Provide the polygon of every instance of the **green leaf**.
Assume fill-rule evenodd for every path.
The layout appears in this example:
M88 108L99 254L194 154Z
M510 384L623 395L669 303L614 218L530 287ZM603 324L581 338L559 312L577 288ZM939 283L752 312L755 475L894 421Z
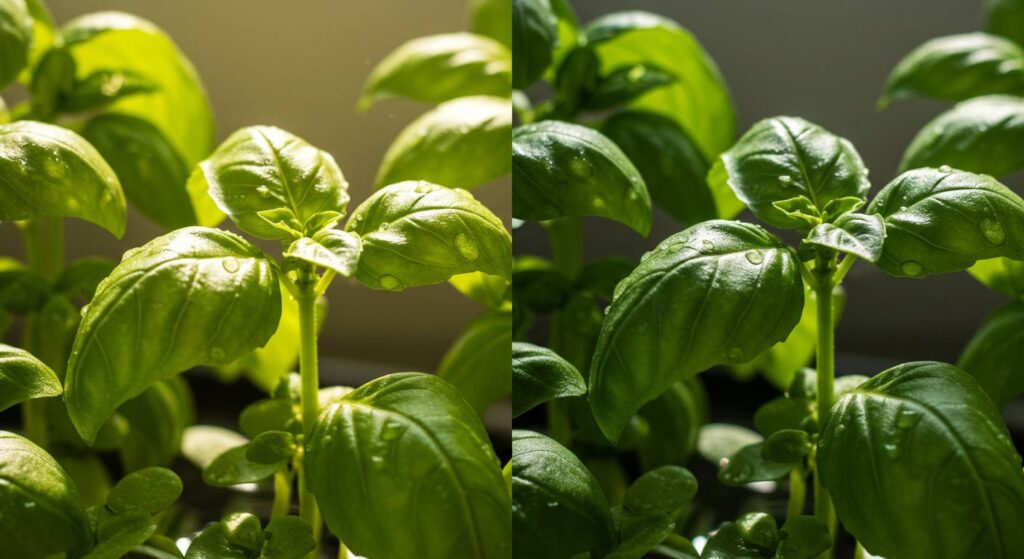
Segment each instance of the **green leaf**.
M308 483L330 530L349 546L353 553L364 556L426 559L455 557L480 558L507 557L511 552L511 507L499 464L478 416L453 386L433 375L403 373L384 376L363 385L323 411L306 446L305 464ZM402 538L381 538L380 533L403 533ZM339 470L340 462L350 466Z
M1002 257L993 259L980 260L968 269L969 273L982 283L990 288L1014 298L1024 298L1024 262Z
M902 174L881 190L868 207L867 213L880 214L885 220L886 238L882 255L876 264L890 275L920 277L968 269L975 261L1001 256L1024 260L1024 200L990 176L967 173L944 167L939 169L919 169Z
M90 443L105 420L124 402L146 390L153 382L170 377L198 364L226 364L268 341L280 317L280 297L276 266L260 250L235 234L213 229L194 227L171 232L127 253L113 273L103 282L82 318L69 363L65 387L68 410L78 432Z
M551 312L564 306L568 300L574 289L573 281L548 261L535 257L518 255L515 260L512 284L514 308L546 313Z
M718 478L723 484L733 486L741 486L754 482L776 480L786 475L801 463L798 459L788 462L778 462L770 460L762 455L762 450L766 442L759 442L744 447L728 458L727 462L720 466Z
M471 0L470 5L470 29L474 33L492 38L509 48L512 46L512 0Z
M903 155L900 165L900 172L921 167L936 167L948 165L956 169L1002 177L1024 167L1024 156L1017 147L1024 141L1024 101L1021 97L993 95L965 101L936 117L924 126L913 139Z
M23 220L46 216L76 217L96 224L120 238L124 232L126 220L126 205L118 178L93 146L72 131L53 125L28 121L0 125L0 173L6 178L0 192L0 221Z
M498 309L505 304L510 284L509 280L500 276L485 274L481 272L471 272L471 273L456 275L449 279L449 283L461 293L490 309Z
M1004 408L1009 402L1024 393L1024 302L1017 301L1005 305L987 317L964 350L958 363L958 367L972 375L1000 409Z
M203 479L207 484L217 487L226 487L246 483L251 483L263 480L272 476L284 465L284 461L268 464L252 461L247 456L250 442L241 446L230 449L215 458L203 472Z
M822 223L811 230L804 242L808 244L832 249L836 251L857 257L870 262L877 262L882 255L886 233L885 222L881 216L856 213L846 213L841 215L832 223Z
M865 198L869 190L868 172L854 146L848 141L829 132L817 125L796 117L775 117L760 121L752 126L734 146L720 156L709 174L709 182L727 184L742 201L763 221L778 228L804 230L808 229L806 220L789 215L774 204L801 196L809 200L820 214L831 201L847 197Z
M654 66L673 76L675 82L652 90L631 104L632 108L654 111L676 120L694 141L706 159L712 159L732 144L735 137L735 113L727 87L716 65L690 32L674 21L655 14L638 11L628 11L609 14L596 19L586 27L587 44L593 45L601 61L602 76L606 76L621 68L632 68L637 65Z
M248 461L267 465L275 464L279 465L282 461L290 459L295 453L295 439L291 432L279 431L266 431L256 436L249 444L245 456Z
M456 387L478 414L482 417L491 403L498 399L506 396L512 392L512 376L509 371L511 361L512 329L512 313L505 311L489 311L475 318L444 355L437 372L438 376Z
M80 496L72 481L54 459L43 450L28 440L16 434L0 431L0 532L6 535L0 539L0 555L7 557L41 558L54 553L80 548L89 541L88 522Z
M548 121L519 127L513 131L513 215L522 220L539 221L563 217L593 215L606 217L624 224L644 235L649 234L651 223L651 204L643 178L624 153L609 139L596 130L565 122Z
M75 75L74 61L65 49L53 48L43 53L33 71L29 88L30 98L31 116L40 120L51 121L55 114L62 100L73 87Z
M511 355L513 392L513 417L517 417L536 406L553 399L584 395L587 389L585 381L579 371L570 363L550 349L522 342L513 342Z
M643 471L651 470L660 466L673 464L678 465L684 464L696 448L701 427L707 421L708 409L707 396L701 383L696 379L675 383L659 397L648 403L638 411L638 416L648 423L648 432L638 443L636 449Z
M690 225L719 217L720 210L706 182L709 165L702 154L679 124L664 115L642 111L622 111L608 118L601 126L600 130L618 145L640 172L654 203L683 224Z
M1024 49L1011 41L997 36L984 33L967 33L931 39L913 50L896 65L888 77L879 105L884 110L892 101L920 96L949 101L960 101L974 97L991 94L1015 94L1024 93Z
M451 187L470 189L492 181L509 173L511 153L512 107L509 98L476 96L460 98L445 102L414 120L398 135L385 154L375 180L378 187L406 180L422 180Z
M63 391L60 381L55 372L27 351L8 345L0 343L0 411L22 402L32 399L59 396Z
M783 429L775 432L766 439L761 448L761 457L767 461L781 463L791 463L798 462L808 455L810 451L810 439L807 431L796 429Z
M33 271L20 262L12 258L0 257L0 307L13 313L22 314L39 311L52 295L51 287L46 278Z
M314 537L312 528L304 519L294 516L282 516L271 520L265 530L266 538L259 559L299 559L317 548L317 541Z
M780 240L755 225L725 221L708 221L669 237L643 259L634 272L619 284L598 339L589 380L591 408L605 435L614 442L637 409L663 392L673 382L689 378L715 365L745 363L788 335L799 319L803 303L803 286L793 254Z
M904 364L881 373L840 399L829 414L817 452L819 474L832 499L845 528L873 554L910 559L949 559L965 557L1011 558L1024 546L1024 535L1015 519L1024 516L1024 477L1021 462L995 405L968 374L944 363L922 362Z
M757 543L748 541L741 535L739 526L735 523L729 522L720 527L708 540L701 554L701 559L764 559L771 549L764 549Z
M747 543L766 550L773 550L776 546L778 535L778 528L776 522L772 516L766 513L756 512L745 514L737 519L735 523L739 536Z
M403 44L382 60L372 71L364 87L359 106L363 111L380 100L397 97L404 97L424 102L437 103L464 96L481 95L507 97L511 94L512 66L508 47L488 37L471 33L460 32L415 38Z
M347 183L332 156L302 139L276 127L252 126L237 130L200 165L212 197L220 208L245 232L263 239L294 239L295 234L310 236L317 232L307 227L312 223L321 223L313 218L325 210L344 214L348 202ZM274 224L280 221L293 222L299 230L290 235Z
M249 513L231 513L220 521L226 540L232 545L255 551L262 549L264 541L263 529L258 517Z
M122 479L113 487L107 499L107 507L112 511L119 514L133 511L137 511L149 514L156 514L170 507L181 495L183 488L181 480L173 471L159 467L150 467L133 472Z
M228 538L227 531L223 523L219 522L209 525L190 545L184 559L251 559L252 550L232 543Z
M1019 0L987 0L984 4L985 29L995 34L1003 36L1013 40L1018 44L1024 45L1024 4Z
M662 87L675 81L674 76L653 65L638 64L631 67L621 67L600 78L586 101L587 108L598 110L609 109L629 102L658 87Z
M357 233L362 239L362 253L356 275L358 281L370 288L397 291L412 287L441 283L456 275L478 271L507 278L511 275L511 236L497 216L465 190L446 188L421 181L406 181L380 189L359 206L346 224L345 230Z
M589 100L597 84L599 61L591 48L585 45L572 48L565 55L554 74L554 84L555 94L550 113L545 114L554 117L575 115Z
M193 398L188 384L181 376L156 382L140 395L124 403L117 411L128 421L129 430L119 448L125 471L132 471L149 466L169 466L180 451L184 431L194 420L195 414Z
M136 546L142 544L156 531L157 523L148 513L141 511L132 511L121 514L111 514L103 509L99 514L96 531L97 543L82 559L119 559L123 557Z
M299 420L296 413L295 404L287 397L260 400L251 404L244 408L239 417L239 423L242 433L250 437L255 437L265 432L274 431L284 431L301 432L296 426Z
M113 271L117 263L107 258L95 257L88 257L74 261L64 268L54 283L55 290L69 297L76 297L86 301L91 300L100 282Z
M1 0L0 5L0 88L5 87L15 80L18 76L29 63L29 53L33 38L33 21L24 0Z
M99 70L74 82L67 91L63 91L63 97L59 108L66 112L82 112L100 109L118 100L128 96L146 93L152 93L156 91L156 86L145 77L129 72L122 72L111 70Z
M512 0L512 58L513 62L512 75L512 86L516 89L524 90L540 78L553 62L555 49L559 42L558 19L549 0Z
M763 441L763 437L755 431L736 425L720 423L711 423L701 427L698 442L698 452L708 461L717 465L724 459L728 458L747 446Z
M639 477L626 492L620 522L620 544L613 552L604 557L611 559L640 559L672 533L675 528L677 519L694 496L697 490L697 480L689 471L678 466L662 466Z
M596 479L574 454L551 439L541 434L523 430L514 430L512 448L512 482L514 547L518 556L542 559L567 557L578 553L605 548L613 543L613 527L606 500Z
M757 409L754 416L754 424L758 431L765 436L769 436L779 431L801 429L805 423L813 414L811 400L795 395L790 395L785 397L776 398L767 402Z
M832 547L832 541L828 525L818 517L803 515L790 517L781 528L781 540L775 554L775 559L814 559Z
M182 455L201 469L206 469L219 456L228 450L244 445L248 442L247 438L231 430L219 427L206 425L189 426L184 432L182 439Z
M311 263L334 271L344 277L348 277L354 274L358 266L362 245L359 236L351 233L336 229L324 229L314 234L312 238L304 237L293 242L282 255L287 259L295 259Z

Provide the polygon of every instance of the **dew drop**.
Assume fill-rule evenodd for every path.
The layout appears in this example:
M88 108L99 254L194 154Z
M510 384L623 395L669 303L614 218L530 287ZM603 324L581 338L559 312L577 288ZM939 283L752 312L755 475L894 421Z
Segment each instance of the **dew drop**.
M212 360L216 362L222 362L225 358L225 353L223 349L219 347L215 347L210 350L210 356Z
M742 349L738 347L734 347L729 349L727 353L727 357L732 361L739 361L743 359L744 355Z
M897 414L895 422L897 428L901 430L910 430L921 418L921 414L918 412L913 410L901 408Z
M886 455L890 458L897 458L899 454L899 447L897 443L893 442L883 443L883 450Z
M380 470L384 468L384 457L379 455L371 456L371 461L375 469Z
M479 257L480 249L476 242L464 233L459 233L455 239L455 246L457 251L462 258L468 261L474 261Z
M261 185L257 187L256 191L259 196L264 198L268 198L271 196L271 192L269 188L265 185Z
M995 245L1000 245L1004 243L1006 238L1006 233L1002 225L994 219L986 218L979 223L979 228L986 240Z
M779 177L779 182L784 186L789 186L793 184L793 180L791 176L787 175L782 175L780 176Z
M45 159L43 165L45 173L54 178L59 179L67 178L67 169L62 162L59 155L53 153L53 157Z
M434 191L434 187L429 183L425 181L419 181L418 184L414 190L418 193L429 193Z
M923 267L918 263L914 261L905 261L901 266L901 270L905 275L912 276L917 276L921 275L923 271Z
M711 250L715 248L715 246L713 242L709 240L705 239L702 242L702 244L703 248L707 250Z
M396 290L400 286L400 282L396 277L389 275L384 275L379 278L379 282L382 288L389 290Z
M604 208L606 204L604 200L600 198L596 197L592 200L592 204L594 208L599 210Z
M748 261L749 262L754 265L760 265L763 261L763 256L760 251L752 250L745 253L745 256Z
M239 263L237 259L230 257L222 260L222 266L225 271L229 273L236 273L239 269Z
M945 173L950 173L954 170L948 165L943 165L939 167L939 171Z
M392 441L400 437L405 430L405 426L396 423L386 422L381 431L381 439L384 441Z
M627 79L631 82L636 82L643 78L646 73L646 68L641 65L636 65L629 71L627 75Z

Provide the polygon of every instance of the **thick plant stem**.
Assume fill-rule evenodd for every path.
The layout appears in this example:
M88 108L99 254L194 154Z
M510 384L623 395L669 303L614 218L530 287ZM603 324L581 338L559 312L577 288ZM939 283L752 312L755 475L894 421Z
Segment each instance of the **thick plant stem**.
M805 508L806 494L806 482L805 471L801 468L794 468L790 473L790 488L787 512L787 519L793 518L802 514Z
M274 474L274 498L271 516L272 519L287 515L290 510L292 490L292 477L287 468L283 468Z
M834 287L833 276L835 269L835 257L831 254L826 255L818 254L813 275L817 314L817 339L816 358L817 380L817 405L818 425L823 427L834 402L834 380L835 374L834 351L834 327L832 293ZM815 515L828 525L834 543L836 534L836 519L831 499L823 485L815 465L814 482ZM831 549L822 554L822 559L828 559L833 555Z
M317 338L315 312L317 294L315 288L315 275L311 273L312 279L305 278L296 282L300 329L300 365L301 391L300 395L304 442L309 441L319 412L319 382L317 356ZM296 468L298 475L300 516L310 524L317 542L321 540L321 521L315 498L309 491L301 454L296 460ZM312 558L318 556L315 549L308 557Z
M582 217L566 217L546 222L552 249L552 256L556 268L571 279L577 275L582 267L583 261L583 240Z

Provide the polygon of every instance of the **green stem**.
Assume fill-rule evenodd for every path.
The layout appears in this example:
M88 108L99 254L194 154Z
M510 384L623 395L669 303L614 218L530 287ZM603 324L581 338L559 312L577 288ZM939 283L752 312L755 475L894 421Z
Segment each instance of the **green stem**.
M790 473L790 490L787 511L787 519L793 518L802 514L805 508L806 496L806 478L803 468L794 468Z
M576 278L583 266L583 241L582 218L571 217L553 220L546 222L552 249L552 255L555 267L569 279ZM584 344L576 330L572 328L566 313L571 311L563 308L552 317L549 338L549 347L582 371L584 366L584 357L580 349ZM548 435L566 447L571 446L572 432L571 422L566 406L566 402L554 400L547 404L548 427Z
M317 338L315 312L317 295L315 289L317 278L313 271L306 271L302 278L296 282L298 293L297 301L298 305L300 329L300 346L299 350L301 387L300 399L304 439L304 443L310 440L319 410L319 382L317 356ZM298 475L300 517L307 521L312 528L317 542L320 542L321 528L320 516L315 499L309 491L301 452L296 459L296 468ZM315 549L308 557L313 558L318 555Z
M553 220L546 222L552 249L553 260L556 267L570 279L574 279L581 270L583 262L583 238L582 217L568 217Z
M823 427L834 402L834 381L835 373L834 350L834 328L832 298L832 292L834 287L833 276L835 269L835 257L833 253L824 251L817 256L814 272L814 282L813 286L816 298L817 320L817 338L816 357L817 379L817 405L818 425ZM822 484L815 463L814 478L815 515L828 525L834 542L837 528L836 518L830 497ZM822 559L829 559L832 555L831 549L822 554Z
M274 474L274 498L271 516L272 519L287 515L290 511L292 488L292 477L286 466Z

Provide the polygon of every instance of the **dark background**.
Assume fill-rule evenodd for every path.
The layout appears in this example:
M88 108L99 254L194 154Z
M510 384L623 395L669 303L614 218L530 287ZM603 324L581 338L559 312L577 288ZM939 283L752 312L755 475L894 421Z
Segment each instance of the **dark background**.
M647 10L672 18L692 32L718 64L731 91L738 114L738 136L761 118L779 115L800 116L852 141L871 170L872 195L892 179L903 151L920 127L951 104L922 100L899 102L881 114L874 108L889 70L908 52L926 40L943 35L981 30L981 0L574 0L573 5L582 26L599 15L622 10ZM914 360L939 360L953 363L983 318L1005 300L963 272L918 280L889 277L865 262L858 262L846 279L847 302L836 337L839 373L873 374L895 363ZM604 255L627 255L636 258L682 226L657 210L651 234L646 240L620 224L594 218L587 221L586 251L589 259ZM538 225L528 224L516 231L515 252L547 254L547 237ZM744 213L739 219L757 222L751 214Z

